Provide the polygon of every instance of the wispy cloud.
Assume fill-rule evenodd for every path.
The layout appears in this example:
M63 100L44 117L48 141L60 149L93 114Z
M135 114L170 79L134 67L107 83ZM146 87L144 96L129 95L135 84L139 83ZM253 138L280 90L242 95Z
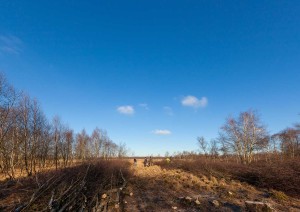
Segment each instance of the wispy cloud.
M171 133L171 131L167 130L162 130L158 129L151 132L154 134L159 135L170 135Z
M0 52L3 53L8 54L12 54L19 55L22 51L23 43L20 38L17 37L12 35L0 35Z
M165 113L169 116L173 116L174 115L173 110L172 108L168 106L164 106L163 109Z
M133 107L134 106L127 105L125 106L119 106L117 109L118 112L125 115L133 115L135 111Z
M183 106L191 107L196 108L202 107L206 107L208 103L208 99L205 97L200 98L202 99L198 99L198 98L194 96L188 95L183 98L181 102Z
M146 110L149 110L148 104L144 103L141 103L138 105Z

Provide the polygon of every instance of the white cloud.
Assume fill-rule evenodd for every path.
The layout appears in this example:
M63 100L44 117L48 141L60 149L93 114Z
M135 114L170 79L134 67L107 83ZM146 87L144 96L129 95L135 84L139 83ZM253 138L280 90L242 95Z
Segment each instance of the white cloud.
M19 55L22 51L23 43L18 37L11 35L3 36L5 35L0 35L0 52L11 54Z
M162 108L164 109L164 111L167 115L172 116L174 115L173 110L171 107L166 106Z
M170 135L171 133L171 131L167 130L162 130L156 129L158 130L155 130L151 133L158 135Z
M185 106L197 108L202 107L206 107L208 103L208 99L205 97L200 98L202 99L198 99L198 98L194 96L189 95L185 97L184 97L181 102L183 106Z
M149 110L148 104L144 103L141 103L138 105L146 110Z
M121 106L117 108L117 111L122 114L129 115L133 115L135 111L133 107L134 106L130 106L128 105L126 106Z

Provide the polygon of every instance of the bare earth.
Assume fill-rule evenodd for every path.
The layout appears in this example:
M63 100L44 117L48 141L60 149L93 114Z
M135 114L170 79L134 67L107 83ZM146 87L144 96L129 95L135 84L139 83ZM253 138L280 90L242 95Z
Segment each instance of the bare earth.
M300 211L300 200L291 198L282 199L271 196L269 191L258 189L250 185L233 180L217 179L212 176L196 176L190 173L177 169L166 170L156 165L149 167L143 167L142 160L140 160L137 167L132 167L133 177L129 179L128 188L128 195L124 199L124 211L132 212L139 211L215 211L246 211L245 201L258 201L266 204L276 211Z

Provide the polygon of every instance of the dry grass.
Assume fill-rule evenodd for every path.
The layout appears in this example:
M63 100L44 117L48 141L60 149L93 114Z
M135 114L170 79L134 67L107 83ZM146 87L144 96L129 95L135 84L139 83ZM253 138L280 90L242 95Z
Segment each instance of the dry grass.
M36 173L38 174L48 172L48 171L52 171L56 169L55 164L52 162L47 162L45 166L43 167L36 166ZM16 167L15 170L15 179L19 179L22 178L27 177L27 174L24 168L23 169ZM74 167L79 165L83 163L82 161L78 160L72 160L74 161L67 166L70 167ZM9 179L9 176L6 174L2 172L0 174L0 182ZM62 169L66 168L61 164L63 164L62 160L59 164L58 169Z
M0 210L8 211L13 210L18 206L29 201L32 195L40 186L53 177L58 179L32 204L29 209L39 211L44 210L48 206L50 197L54 194L56 200L71 185L79 179L86 173L86 183L83 190L79 190L85 198L86 196L87 209L91 209L94 204L95 194L101 194L121 184L118 170L122 169L125 177L128 181L127 187L124 192L124 200L119 210L132 212L139 211L172 211L174 207L179 211L243 211L245 208L245 200L268 202L275 208L280 211L286 211L291 208L300 210L300 201L289 196L284 191L272 188L268 189L261 189L257 185L263 188L267 188L262 182L260 175L264 180L270 179L270 175L275 173L264 173L271 170L275 171L276 164L269 164L263 163L246 166L234 163L226 163L218 161L190 160L177 160L168 164L163 161L155 161L156 165L149 167L143 167L142 163L143 159L139 159L137 168L132 165L133 160L117 160L93 162L88 170L88 164L84 164L56 171L49 171L38 174L38 179L34 176L21 178L17 181L6 181L0 182ZM286 170L298 170L294 162L283 168ZM212 201L217 201L219 206L212 205ZM256 177L248 179L249 174ZM258 174L259 182L254 181L257 177ZM270 180L269 187L274 182ZM82 198L77 201L82 203ZM285 174L281 177L288 177ZM295 189L299 188L294 184ZM79 206L75 204L75 209Z
M272 189L270 193L272 197L273 197L279 201L282 202L288 201L289 199L289 197L284 193L280 191L277 191Z
M221 172L220 169L211 169L208 164L204 165L198 161L188 160L181 160L167 164L164 160L154 162L156 165L149 167L143 167L141 158L138 162L138 167L132 168L133 175L130 181L130 187L134 194L134 197L127 197L128 204L125 207L126 211L134 212L137 211L172 211L174 207L179 211L245 211L245 201L259 201L270 204L274 208L279 211L286 211L291 208L296 210L300 209L300 204L299 200L286 196L283 192L272 190L273 194L265 189L261 189L247 183L231 178L229 174ZM217 201L219 205L217 207L212 204L213 201Z
M218 178L232 179L247 183L254 186L261 188L272 189L283 192L290 196L298 198L300 197L300 175L300 160L298 157L297 159L280 161L280 160L269 162L261 161L255 162L249 165L245 165L234 162L230 162L206 160L174 160L172 163L168 164L163 161L156 163L167 169L171 169L175 168L184 170L199 175L214 176Z

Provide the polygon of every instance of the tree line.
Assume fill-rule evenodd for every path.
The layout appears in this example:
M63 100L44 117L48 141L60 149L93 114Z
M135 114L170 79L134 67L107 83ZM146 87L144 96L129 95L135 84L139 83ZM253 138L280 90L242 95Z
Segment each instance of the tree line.
M4 75L0 73L0 171L11 178L15 178L17 170L20 172L24 172L29 176L33 174L42 168L51 167L55 166L56 170L60 167L66 167L77 161L82 161L97 158L108 159L114 157L124 157L127 152L125 144L117 144L111 140L106 131L96 127L90 136L84 129L80 133L76 133L65 124L61 120L57 115L50 122L43 112L37 100L30 97L21 91L17 91L12 85L8 83Z
M300 157L300 124L296 124L272 135L267 130L266 126L262 124L260 117L256 111L252 110L247 110L249 111L242 112L236 117L231 117L227 118L224 125L220 129L218 137L209 141L201 135L196 139L200 150L200 154L195 151L184 151L175 153L174 156L178 158L199 158L199 155L202 156L213 159L219 158L235 158L239 163L248 164L260 158L271 161L270 160L275 158L279 159Z

